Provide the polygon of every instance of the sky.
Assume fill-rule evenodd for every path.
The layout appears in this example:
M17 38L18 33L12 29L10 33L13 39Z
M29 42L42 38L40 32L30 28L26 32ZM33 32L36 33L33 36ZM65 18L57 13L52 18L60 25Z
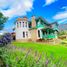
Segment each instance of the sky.
M9 17L6 23L5 24L4 30L5 29L11 31L9 30L13 28L15 24L14 25L15 20L19 17L27 16L29 20L30 18L31 20L32 15L35 15L36 17L40 16L47 20L49 23L57 21L59 24L67 23L67 0L0 0L0 12L2 12L4 16Z

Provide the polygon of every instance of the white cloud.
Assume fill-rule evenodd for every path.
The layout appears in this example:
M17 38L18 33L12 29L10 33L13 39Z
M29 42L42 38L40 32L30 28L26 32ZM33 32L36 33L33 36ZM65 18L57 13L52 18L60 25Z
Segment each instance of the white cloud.
M42 6L46 6L51 4L57 1L58 0L45 0L45 4Z
M26 13L32 10L33 8L33 1L35 0L0 0L0 10L4 15L10 17L15 16L17 16L15 15L20 16L28 14ZM1 8L5 8L8 7L10 8L8 10L4 10Z
M63 12L59 12L53 16L53 19L59 21L59 23L67 22L67 6L62 6L64 7L60 8L65 10Z
M67 19L63 19L58 21L60 25L61 22L62 23L67 22Z
M60 8L65 10L63 12L59 12L53 16L53 19L58 20L62 19L67 18L67 6L62 6L64 7Z
M58 13L52 18L56 20L67 18L67 11L65 11L63 12Z

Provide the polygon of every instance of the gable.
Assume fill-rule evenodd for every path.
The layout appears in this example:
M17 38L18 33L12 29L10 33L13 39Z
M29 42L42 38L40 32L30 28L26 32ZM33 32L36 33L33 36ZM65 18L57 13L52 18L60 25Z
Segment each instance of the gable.
M37 18L36 19L36 27L39 28L44 28L48 25L47 21L42 18L43 17L39 17Z
M39 17L35 19L36 21L36 25L40 20L41 24L46 24L47 26L48 22L46 20L41 17Z

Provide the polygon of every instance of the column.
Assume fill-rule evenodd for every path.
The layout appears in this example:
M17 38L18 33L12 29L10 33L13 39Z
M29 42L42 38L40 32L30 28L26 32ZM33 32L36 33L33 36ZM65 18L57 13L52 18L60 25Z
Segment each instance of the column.
M42 31L40 30L39 29L40 33L40 37L42 40Z

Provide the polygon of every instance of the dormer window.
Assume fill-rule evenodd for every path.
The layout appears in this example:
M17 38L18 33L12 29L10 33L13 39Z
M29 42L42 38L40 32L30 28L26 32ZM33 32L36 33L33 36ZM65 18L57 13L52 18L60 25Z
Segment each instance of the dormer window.
M39 19L38 26L40 25L40 21Z
M38 26L40 23L41 22L38 22Z

